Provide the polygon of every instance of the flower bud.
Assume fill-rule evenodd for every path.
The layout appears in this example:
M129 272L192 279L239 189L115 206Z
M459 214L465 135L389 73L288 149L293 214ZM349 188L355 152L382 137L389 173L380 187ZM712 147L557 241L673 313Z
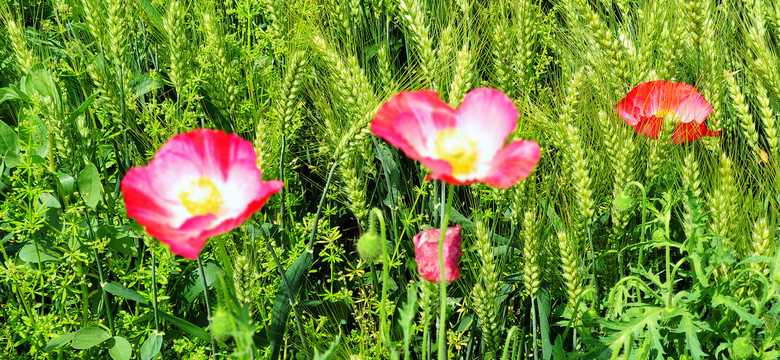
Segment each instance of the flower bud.
M620 191L615 197L613 201L613 208L619 213L625 213L631 210L635 205L633 197L626 191Z
M413 241L415 245L415 259L418 265L417 270L421 277L428 281L437 283L441 281L438 246L441 233L439 229L427 229L414 236ZM461 243L460 225L453 227L448 227L445 233L443 249L444 259L445 278L448 283L454 281L459 277L460 273L458 266L458 262L462 254Z
M370 263L375 261L382 253L382 240L378 234L374 230L370 230L363 234L359 239L357 243L357 250L361 258L365 261Z

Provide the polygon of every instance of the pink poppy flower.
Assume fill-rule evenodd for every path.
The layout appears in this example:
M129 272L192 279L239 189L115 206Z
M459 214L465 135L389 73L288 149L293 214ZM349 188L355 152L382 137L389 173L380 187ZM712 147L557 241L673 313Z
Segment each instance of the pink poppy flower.
M451 184L462 185L480 182L493 186L508 188L527 176L534 168L540 157L538 144L533 141L516 141L505 145L507 138L517 127L518 112L508 96L495 89L481 88L469 92L457 110L444 103L434 91L427 90L399 93L382 105L372 121L371 127L373 134L383 138L400 149L409 157L418 161L432 172L425 179L439 179Z
M653 81L640 84L631 90L615 107L618 113L624 121L634 128L636 132L653 139L658 138L664 118L672 117L676 121L671 141L676 144L697 140L705 136L715 137L720 135L721 131L713 131L706 128L704 121L713 110L712 106L707 102L693 86L683 83L674 83L666 81Z
M439 261L438 245L441 233L439 229L431 229L424 230L412 238L415 245L415 259L417 263L417 270L421 277L426 280L432 282L440 283L441 277ZM444 243L444 256L445 278L448 283L454 281L459 277L460 273L458 266L458 262L462 254L461 243L460 225L453 227L448 227L445 232Z
M172 253L195 260L209 238L227 232L235 228L261 208L268 198L285 185L280 181L263 182L261 178L261 172L256 165L256 154L251 143L235 135L208 129L199 129L174 136L158 150L151 162L145 167L133 167L123 178L121 186L127 210L128 217L134 218L152 236L169 246Z

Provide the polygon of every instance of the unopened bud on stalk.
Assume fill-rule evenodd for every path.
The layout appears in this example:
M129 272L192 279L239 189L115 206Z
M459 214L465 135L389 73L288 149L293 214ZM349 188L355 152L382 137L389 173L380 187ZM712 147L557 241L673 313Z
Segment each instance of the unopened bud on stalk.
M370 263L375 261L382 253L382 240L377 232L372 228L361 236L357 242L357 250L361 258L365 261Z
M613 208L619 213L625 213L631 210L635 205L633 198L627 191L623 190L616 195L613 201Z

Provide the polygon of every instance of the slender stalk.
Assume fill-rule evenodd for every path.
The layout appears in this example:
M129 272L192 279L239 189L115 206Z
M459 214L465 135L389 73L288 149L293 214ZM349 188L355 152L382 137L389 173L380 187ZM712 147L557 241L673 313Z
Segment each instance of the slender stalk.
M284 187L279 189L280 203L280 228L282 249L286 248L285 229L285 207L286 205L285 200L285 196ZM285 148L284 121L282 121L282 128L281 147L280 151L279 174L279 179L284 181L284 170Z
M450 213L450 207L452 202L454 191L454 186L450 185L449 193L447 196L447 203L442 209L442 214L440 230L440 237L438 247L440 278L439 288L440 290L440 313L438 337L438 360L446 360L446 311L447 292L446 289L446 278L444 264L444 240ZM442 181L442 194L441 199L443 200L445 196L447 187Z
M212 318L208 296L207 283L204 271L201 260L199 255L197 258L197 263L200 276L202 281L203 289L208 321L209 321L209 332L211 336L212 359L217 360L216 353L216 344L211 324Z
M537 331L536 308L536 301L535 297L531 297L531 305L532 327L532 338L533 358L538 360L538 350L537 346L538 336Z
M156 273L156 249L152 247L151 256L151 260L152 282L152 303L154 315L155 326L155 330L159 335L160 331L159 324L159 319L157 301ZM161 359L164 359L163 350L161 347L160 354Z
M382 336L382 340L385 346L390 347L390 338L387 323L386 310L386 306L388 295L388 291L390 264L389 254L386 245L386 231L385 224L381 210L375 208L371 212L379 222L380 230L380 240L382 244L383 267L382 280L382 292L380 308L380 329ZM374 231L372 227L370 231Z

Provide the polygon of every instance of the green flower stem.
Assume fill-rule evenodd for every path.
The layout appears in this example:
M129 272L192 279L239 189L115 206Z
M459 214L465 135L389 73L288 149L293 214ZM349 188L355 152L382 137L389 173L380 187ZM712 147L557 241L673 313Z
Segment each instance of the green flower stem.
M197 263L200 276L202 281L203 289L208 321L209 321L209 332L211 336L212 359L217 360L216 353L216 344L213 332L212 323L211 325L212 317L208 298L207 283L205 274L200 257L199 255L197 258Z
M440 278L439 288L440 290L440 315L438 337L438 360L446 360L446 310L447 295L446 286L446 277L444 265L444 257L443 253L444 247L444 241L450 214L450 209L454 192L454 186L449 184L449 194L447 194L447 201L446 205L442 210L443 215L441 219L440 236L438 247ZM442 194L441 198L443 201L447 187L442 181Z
M155 329L158 334L160 333L159 323L159 319L157 301L156 273L156 249L152 247L151 251L151 255L152 289L152 304L153 308L155 325ZM161 359L164 359L162 348L160 352Z
M374 208L371 213L373 217L378 220L380 228L380 240L382 243L382 259L383 263L382 274L382 291L380 309L380 331L382 335L382 340L385 346L390 347L390 338L387 323L386 310L386 306L388 295L388 291L390 264L389 254L386 245L386 229L385 224L381 210ZM373 221L371 221L371 227L369 231L373 231Z

